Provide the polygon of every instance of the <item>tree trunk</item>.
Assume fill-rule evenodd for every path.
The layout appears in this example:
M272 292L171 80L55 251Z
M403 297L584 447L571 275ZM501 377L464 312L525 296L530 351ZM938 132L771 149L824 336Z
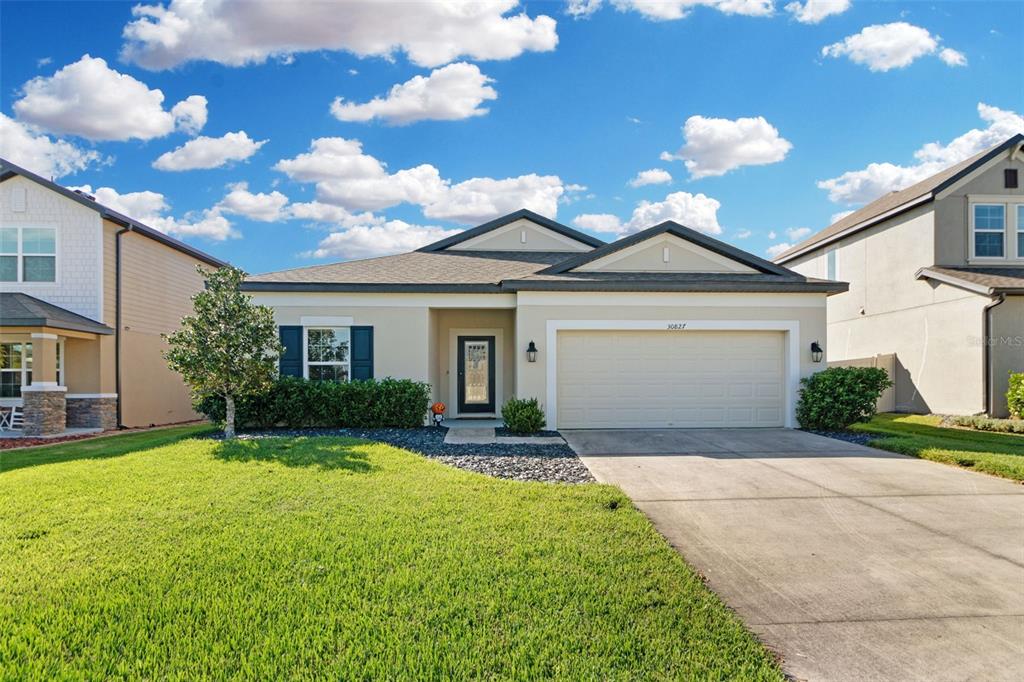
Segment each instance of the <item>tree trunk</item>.
M224 435L226 439L234 439L236 435L235 428L235 404L233 395L225 395L226 409Z

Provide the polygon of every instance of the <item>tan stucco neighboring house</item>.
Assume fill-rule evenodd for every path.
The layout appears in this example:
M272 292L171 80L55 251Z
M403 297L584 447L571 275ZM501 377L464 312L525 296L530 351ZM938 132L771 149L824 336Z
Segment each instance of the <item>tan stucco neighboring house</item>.
M829 298L826 354L830 364L854 364L879 355L895 355L895 408L902 412L1008 415L1006 392L1010 373L1024 370L1024 137L1020 134L903 190L887 194L842 219L777 257L774 261L810 277L825 277L850 282L849 291Z
M165 346L160 335L177 329L182 316L192 311L190 297L204 286L195 266L220 267L224 262L97 203L92 197L61 186L0 159L0 407L23 407L26 435L53 435L71 428L107 429L167 424L195 419L188 391L178 375L168 369L161 353Z
M810 344L826 337L826 297L846 290L846 284L805 277L670 221L609 244L523 209L410 253L250 276L243 287L258 303L273 307L286 350L280 365L281 374L340 380L390 376L430 382L434 400L447 404L447 418L498 417L503 403L512 396L540 399L550 428L795 426L794 408L800 379L823 367L813 362Z

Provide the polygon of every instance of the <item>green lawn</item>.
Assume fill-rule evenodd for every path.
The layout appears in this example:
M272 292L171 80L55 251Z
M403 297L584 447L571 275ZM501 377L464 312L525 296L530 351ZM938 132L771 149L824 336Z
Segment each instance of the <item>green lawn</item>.
M941 427L941 418L937 416L890 414L881 414L874 417L870 423L853 425L852 430L879 435L878 439L871 442L871 446L976 470L1024 482L1024 436Z
M137 434L0 456L0 679L21 678L469 679L782 679L770 655L704 585L617 488L600 485L566 486L503 481L457 470L390 446L345 439L275 439L226 445L204 440L174 440L191 432Z

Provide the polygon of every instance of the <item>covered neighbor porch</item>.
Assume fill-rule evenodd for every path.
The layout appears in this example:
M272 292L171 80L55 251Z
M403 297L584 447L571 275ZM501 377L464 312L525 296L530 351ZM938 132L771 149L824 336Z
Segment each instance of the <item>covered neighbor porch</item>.
M116 428L117 396L116 390L114 330L93 320L22 293L0 293L0 407L8 417L17 409L24 418L18 429L4 431L0 437L46 437Z

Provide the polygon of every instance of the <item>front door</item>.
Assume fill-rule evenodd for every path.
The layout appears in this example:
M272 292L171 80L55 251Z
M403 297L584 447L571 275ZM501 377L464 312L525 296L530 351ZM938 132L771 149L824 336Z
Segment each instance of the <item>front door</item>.
M495 336L458 336L458 410L460 414L479 413L493 413L495 409L495 357L494 352Z

